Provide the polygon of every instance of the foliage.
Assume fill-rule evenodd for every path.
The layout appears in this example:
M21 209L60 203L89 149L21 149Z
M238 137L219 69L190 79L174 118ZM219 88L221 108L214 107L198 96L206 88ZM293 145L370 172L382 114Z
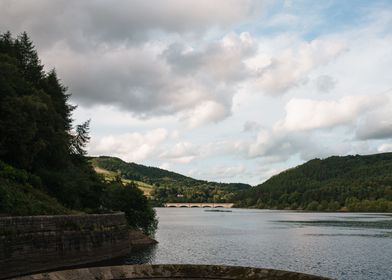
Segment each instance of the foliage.
M69 95L65 86L61 84L55 70L45 73L33 44L25 32L15 39L11 35L10 31L0 35L0 162L2 160L0 176L0 213L27 215L35 214L62 213L73 211L80 211L92 213L102 212L104 202L112 207L108 211L120 209L115 206L115 201L109 201L107 196L108 190L115 188L122 190L124 186L119 182L108 185L93 169L86 157L86 145L89 140L89 130L90 120L73 128L72 123L72 112L76 107L68 103ZM123 201L122 208L129 212L133 209L139 215L134 218L129 215L128 222L132 225L148 230L155 227L156 222L153 211L145 199L137 193L126 192L127 197L136 196L128 202ZM144 223L140 220L143 215L139 211L144 211L147 218Z
M114 172L120 176L122 180L129 180L135 182L142 182L154 188L150 193L154 205L160 205L166 202L231 202L239 190L249 189L251 185L236 183L221 183L198 180L173 172L154 167L149 167L134 163L127 163L117 158L104 156L91 159L93 166L106 170L109 172Z
M334 156L323 160L315 159L294 168L285 171L271 178L262 184L238 195L236 205L240 207L249 207L283 209L301 209L315 211L334 211L338 210L383 212L392 210L392 153L379 154L363 156L350 156L340 157Z
M108 209L122 211L124 212L128 221L129 225L135 228L141 228L145 233L150 235L154 233L157 227L157 222L154 210L150 207L146 197L144 196L142 191L137 188L135 184L128 184L119 187L120 184L112 183L105 189L105 194L103 202L103 206Z
M72 212L61 205L58 201L44 193L41 189L42 187L40 179L36 176L26 172L27 171L16 169L0 161L0 213L10 215L21 215L54 214L68 214Z

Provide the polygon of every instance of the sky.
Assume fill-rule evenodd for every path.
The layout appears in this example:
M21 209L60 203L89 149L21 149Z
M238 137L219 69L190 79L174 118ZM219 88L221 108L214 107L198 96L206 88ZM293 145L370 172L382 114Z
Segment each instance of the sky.
M259 184L273 175L314 158L324 158L334 155L367 154L392 151L392 1L330 0L321 1L183 0L86 1L70 0L1 0L0 5L0 32L10 31L15 35L27 30L38 51L46 70L55 69L71 95L71 103L79 105L74 113L75 125L91 118L91 141L87 149L90 155L112 155L127 161L163 168L196 178L214 181Z

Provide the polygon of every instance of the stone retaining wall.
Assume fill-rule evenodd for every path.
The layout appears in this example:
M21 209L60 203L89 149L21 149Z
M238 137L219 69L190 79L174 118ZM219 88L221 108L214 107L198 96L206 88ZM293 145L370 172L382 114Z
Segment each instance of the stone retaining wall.
M143 279L166 280L199 280L203 279L216 280L224 279L229 280L331 280L333 279L306 274L270 269L230 266L208 265L128 265L124 266L98 267L61 271L18 278L13 280L106 280L139 280Z
M81 265L124 256L130 252L130 246L128 230L124 213L88 215L31 216L11 217L0 217L0 279L62 267Z

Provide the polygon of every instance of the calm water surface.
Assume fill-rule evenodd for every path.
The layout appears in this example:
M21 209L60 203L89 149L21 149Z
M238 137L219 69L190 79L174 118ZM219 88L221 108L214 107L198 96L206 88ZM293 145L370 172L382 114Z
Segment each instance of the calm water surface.
M147 250L130 255L127 263L177 263L238 265L279 269L303 272L343 279L392 279L392 216L377 214L339 213L303 213L299 212L232 209L231 213L213 212L207 212L199 208L156 208L159 219L159 228L156 235L159 244Z

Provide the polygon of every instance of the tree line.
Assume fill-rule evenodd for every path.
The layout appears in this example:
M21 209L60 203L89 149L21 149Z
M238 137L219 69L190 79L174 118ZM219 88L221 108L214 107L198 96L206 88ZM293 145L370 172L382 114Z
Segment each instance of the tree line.
M254 188L240 193L236 198L236 206L241 207L246 207L319 211L333 211L342 210L346 211L387 212L392 211L392 153L379 154L362 156L348 156L342 157L334 156L323 160L315 159L304 164L280 173Z

